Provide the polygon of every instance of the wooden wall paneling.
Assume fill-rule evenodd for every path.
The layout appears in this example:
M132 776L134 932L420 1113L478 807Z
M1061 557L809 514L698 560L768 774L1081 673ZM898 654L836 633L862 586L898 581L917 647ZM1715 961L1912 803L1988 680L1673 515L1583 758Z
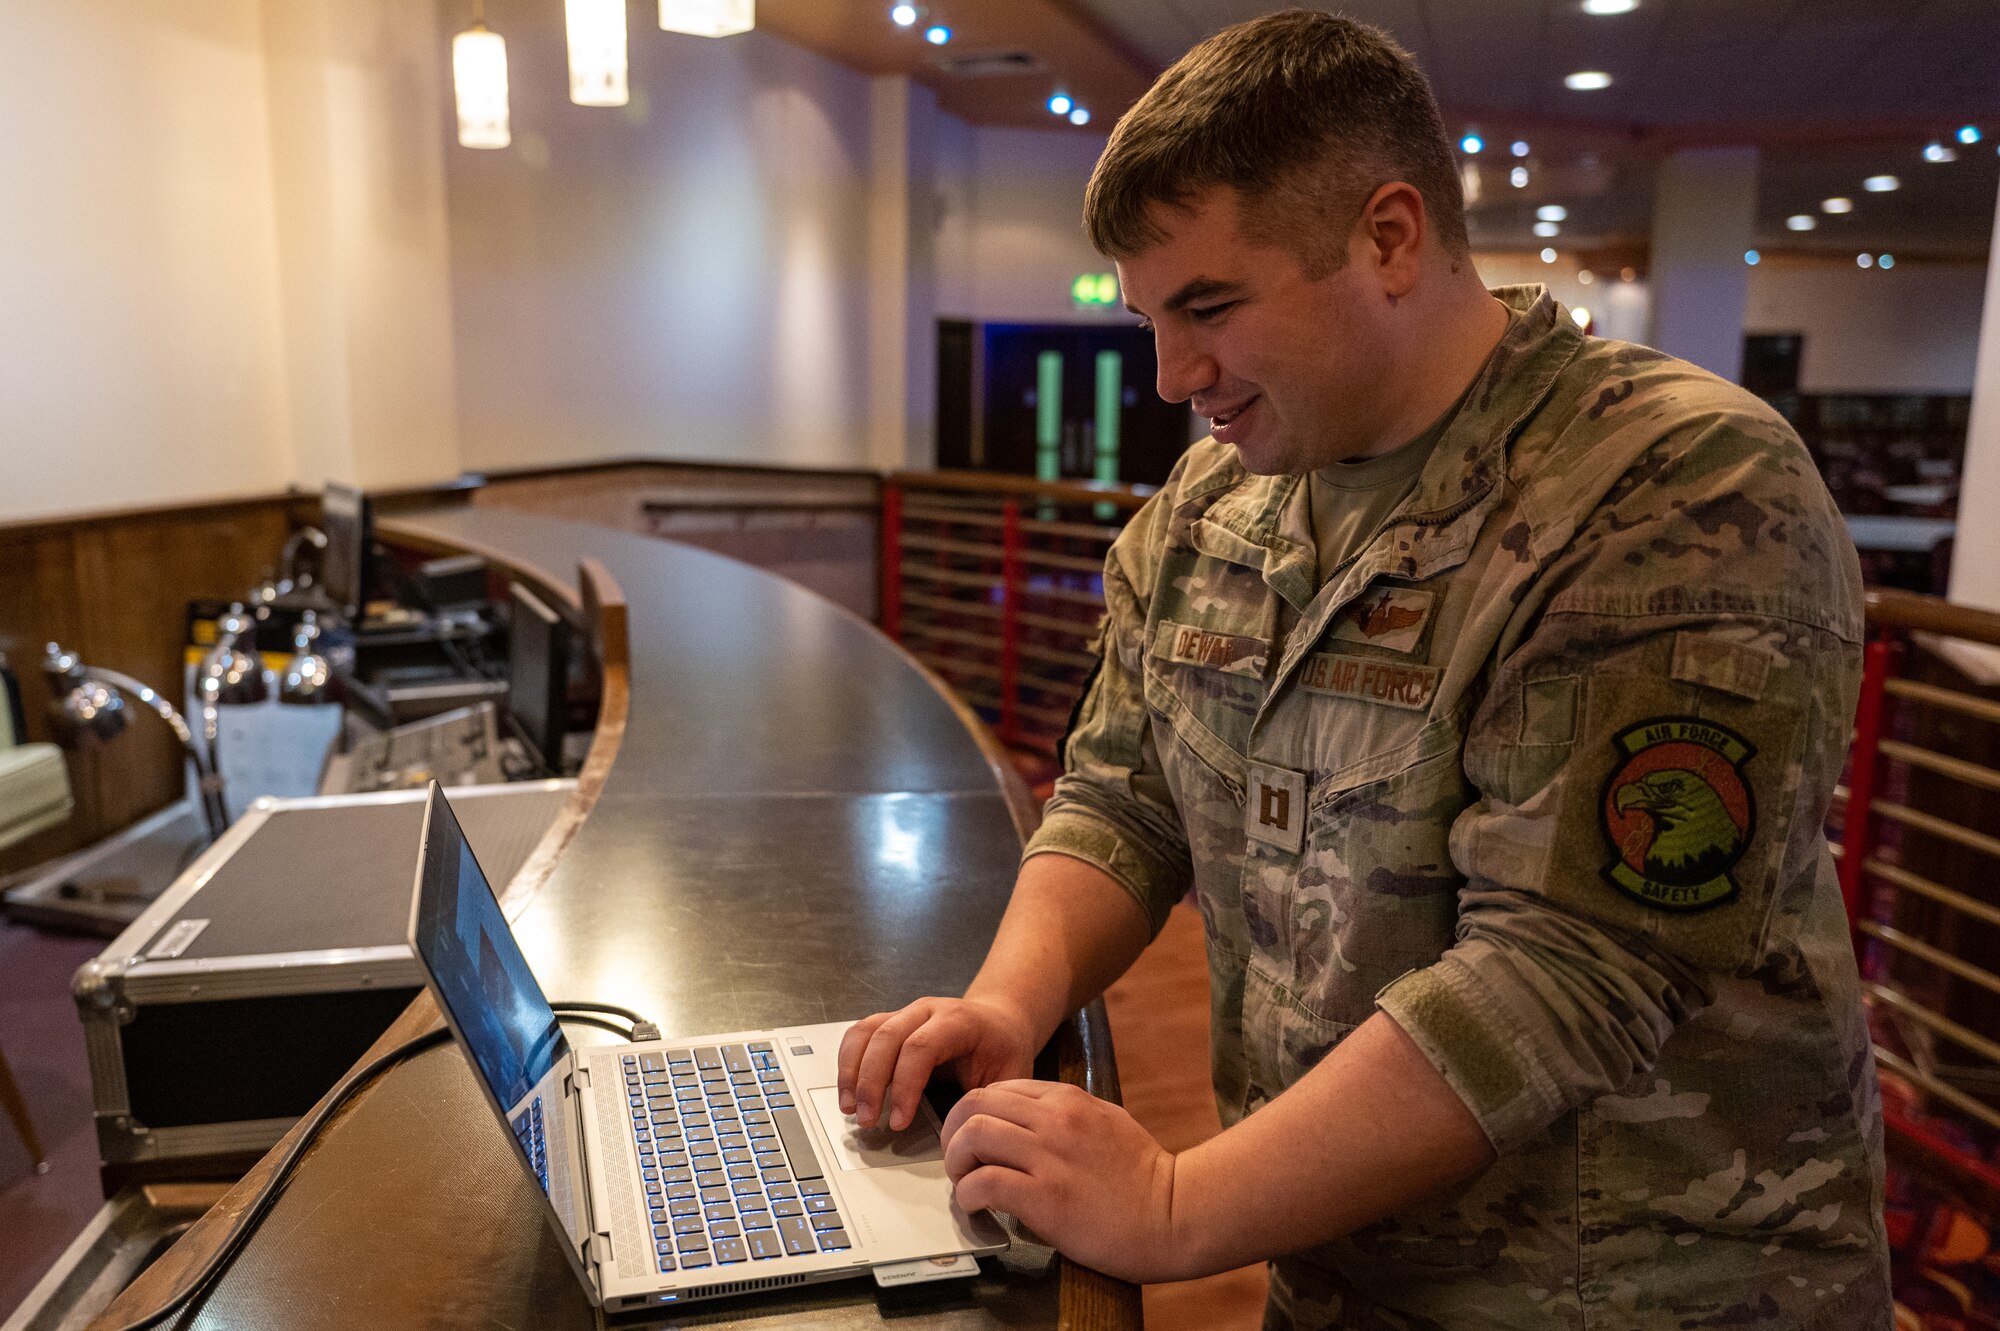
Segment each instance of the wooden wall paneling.
M77 638L81 623L74 591L74 541L67 532L43 530L15 534L0 532L0 644L21 683L28 741L46 742L55 739L49 713L51 697L40 668L45 642L54 639L70 646ZM87 845L83 829L97 825L95 756L66 752L66 762L77 808L72 819L0 852L0 876Z
M282 503L185 517L162 515L91 527L76 539L77 590L85 616L82 648L86 661L133 675L179 705L183 698L183 645L186 603L193 598L239 599L276 562L288 532ZM148 718L137 718L115 744L124 751L120 762L106 765L97 794L107 824L121 827L173 802L184 792L180 746L166 727Z
M23 525L0 531L0 639L21 676L30 739L54 740L49 695L39 669L43 646L51 638L79 652L86 662L134 675L179 705L182 695L182 651L186 602L199 597L240 598L277 560L295 519L308 517L317 504L285 495L261 500ZM67 823L0 853L0 875L8 874L95 842L179 798L183 792L182 750L168 729L151 716L135 715L126 732L110 745L66 754L77 811Z

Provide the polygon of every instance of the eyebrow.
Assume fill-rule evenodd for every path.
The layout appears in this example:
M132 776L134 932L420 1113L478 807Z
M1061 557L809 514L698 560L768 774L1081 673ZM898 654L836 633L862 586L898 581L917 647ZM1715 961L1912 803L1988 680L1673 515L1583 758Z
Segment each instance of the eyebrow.
M1185 284L1166 300L1163 307L1165 312L1178 312L1195 302L1221 295L1235 294L1241 290L1239 282L1203 277L1198 277ZM1126 301L1125 308L1131 313L1145 317L1142 312Z

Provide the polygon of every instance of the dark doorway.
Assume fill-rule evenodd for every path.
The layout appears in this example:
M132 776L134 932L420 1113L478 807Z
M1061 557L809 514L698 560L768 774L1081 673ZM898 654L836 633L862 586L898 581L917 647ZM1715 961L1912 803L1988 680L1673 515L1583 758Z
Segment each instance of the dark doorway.
M939 465L1056 479L1078 479L1160 484L1189 440L1187 408L1162 401L1155 392L1156 365L1151 334L1134 326L976 325L941 321L939 328Z
M1742 386L1754 394L1767 399L1797 393L1804 336L1798 333L1775 334L1752 334L1745 337L1741 376Z

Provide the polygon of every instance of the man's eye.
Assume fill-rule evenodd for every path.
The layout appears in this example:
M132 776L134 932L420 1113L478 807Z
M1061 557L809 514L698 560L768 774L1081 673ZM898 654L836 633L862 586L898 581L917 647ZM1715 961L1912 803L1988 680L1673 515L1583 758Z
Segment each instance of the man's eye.
M1238 302L1231 301L1204 307L1190 307L1188 312L1192 318L1199 322L1207 322L1211 321L1232 308Z

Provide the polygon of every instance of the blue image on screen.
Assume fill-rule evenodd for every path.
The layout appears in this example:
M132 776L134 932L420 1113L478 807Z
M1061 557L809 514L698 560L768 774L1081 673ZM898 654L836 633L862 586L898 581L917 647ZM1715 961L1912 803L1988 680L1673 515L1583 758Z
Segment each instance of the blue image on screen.
M567 1042L508 925L492 891L442 798L433 802L431 840L438 851L456 850L456 864L439 864L437 873L427 872L417 942L434 977L439 994L485 1082L504 1111L511 1112L568 1052Z

